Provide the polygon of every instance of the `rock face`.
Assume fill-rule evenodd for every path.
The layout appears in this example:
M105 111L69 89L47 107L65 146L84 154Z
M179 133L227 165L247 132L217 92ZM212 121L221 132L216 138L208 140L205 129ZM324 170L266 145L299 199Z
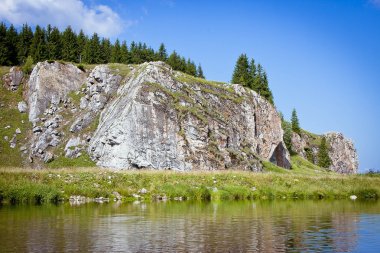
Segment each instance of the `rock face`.
M302 157L316 164L318 163L318 155L320 138L326 137L327 143L329 147L329 156L332 162L331 166L328 169L335 172L347 174L357 173L358 167L358 157L356 151L352 142L344 137L342 133L328 133L320 136L303 133L300 135L296 133L293 133L292 138L292 151L296 153Z
M289 153L284 144L280 118L274 107L256 93L237 84L228 84L208 81L186 75L180 72L174 71L163 62L152 62L134 66L124 66L125 79L120 75L120 71L107 65L96 66L88 75L73 65L67 64L42 62L37 64L33 70L24 95L28 103L20 102L17 106L20 112L29 111L29 119L34 124L30 132L29 144L19 148L38 168L41 161L46 163L63 156L74 159L87 153L98 166L118 169L143 168L185 170L209 170L232 169L259 171L263 170L261 160L266 160L285 168L290 168L290 160ZM333 165L328 169L342 173L356 173L358 165L357 155L352 143L344 138L341 134L332 133L326 135L330 149L329 154ZM292 140L292 151L317 164L317 154L321 136L302 131L301 135L293 133ZM12 148L16 148L17 131L13 136L7 138Z
M358 167L358 157L354 146L352 141L347 139L340 133L328 133L325 135L329 145L329 155L331 159L332 163L330 169L337 172L347 174L352 174L357 173Z
M46 61L37 64L32 71L28 84L27 91L29 110L29 120L32 121L36 120L42 112L43 113L51 104L56 105L66 98L69 92L79 90L86 80L86 74L72 64L63 64L58 62L50 63Z
M21 82L22 82L23 74L22 70L18 67L12 67L9 72L9 73L5 75L2 77L3 81L3 85L9 90L16 91L18 88Z
M99 166L118 168L144 168L186 170L212 170L230 168L257 171L262 170L258 158L269 160L285 168L290 168L289 155L283 143L283 132L281 128L281 121L275 109L269 103L254 92L237 85L229 86L225 84L208 82L201 79L196 79L177 72L173 72L169 66L161 62L143 63L131 73L125 83L119 87L114 99L107 104L101 114L99 125L89 145L88 152Z

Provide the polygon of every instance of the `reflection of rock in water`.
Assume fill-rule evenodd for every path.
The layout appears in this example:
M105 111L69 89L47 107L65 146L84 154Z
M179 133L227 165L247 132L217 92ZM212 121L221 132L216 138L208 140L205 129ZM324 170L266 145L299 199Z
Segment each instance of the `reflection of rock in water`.
M9 230L0 230L1 245L0 252L61 252L66 251L97 252L257 252L317 251L344 252L355 250L357 242L357 214L364 211L368 213L368 208L363 210L352 202L272 201L251 203L244 202L198 203L185 202L177 203L170 202L162 203L139 203L126 205L110 204L85 204L80 206L36 207L9 208L8 213L4 213L5 208L0 209L0 225L6 224ZM378 211L380 203L374 204Z
M352 213L332 213L332 225L335 231L333 238L333 246L335 252L351 252L356 247L358 239L357 232L358 228L359 218L356 214Z

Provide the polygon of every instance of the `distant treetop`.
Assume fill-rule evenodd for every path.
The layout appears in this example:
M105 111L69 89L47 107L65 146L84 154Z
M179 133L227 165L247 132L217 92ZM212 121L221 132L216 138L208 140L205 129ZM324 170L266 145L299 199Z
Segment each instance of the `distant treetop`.
M84 34L82 30L78 34L69 26L62 32L56 27L48 25L46 29L36 25L34 33L29 25L24 24L19 32L11 24L8 28L4 23L0 23L0 65L6 65L11 66L24 64L28 56L36 62L47 60L60 60L78 63L98 64L111 63L138 64L150 61L163 61L169 64L174 70L178 70L197 77L204 78L203 70L199 64L198 68L191 59L187 59L177 54L175 51L168 57L165 46L162 42L157 52L144 43L132 41L129 47L125 41L120 42L117 38L113 44L108 38L100 38L96 32L90 37Z
M273 95L269 87L267 75L262 66L259 64L256 65L254 59L249 60L246 54L241 54L238 58L233 73L231 82L234 83L240 84L255 91L263 97L267 99L271 104L274 104Z

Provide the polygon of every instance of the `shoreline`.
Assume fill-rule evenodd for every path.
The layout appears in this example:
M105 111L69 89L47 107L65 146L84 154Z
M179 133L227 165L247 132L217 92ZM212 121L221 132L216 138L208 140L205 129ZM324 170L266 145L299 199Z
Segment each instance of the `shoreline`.
M256 173L244 171L197 171L185 172L142 170L115 171L108 169L91 168L49 169L37 170L17 168L0 168L0 202L12 204L36 204L68 202L72 199L78 199L94 200L101 202L110 202L119 201L123 202L169 200L198 200L205 201L246 200L307 199L313 200L318 199L350 199L354 194L358 200L377 200L380 196L380 175L351 175L329 174L315 175L283 174L275 172Z

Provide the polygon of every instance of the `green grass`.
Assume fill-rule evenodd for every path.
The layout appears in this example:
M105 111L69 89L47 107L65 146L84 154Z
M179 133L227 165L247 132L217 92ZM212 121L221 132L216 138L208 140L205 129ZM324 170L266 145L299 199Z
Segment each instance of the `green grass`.
M45 165L49 168L54 168L73 167L92 167L96 166L96 163L91 160L89 156L85 151L81 151L82 155L80 157L71 159L64 156L63 153L57 158L56 158L51 162Z
M125 77L129 75L131 71L131 66L126 64L116 63L109 63L108 65L111 70L112 70L113 74L117 74L123 77Z
M18 90L13 92L8 90L3 87L2 78L3 75L9 72L10 67L0 67L0 102L3 106L0 107L0 160L2 166L22 166L22 162L21 153L19 148L27 142L26 137L27 139L28 129L31 129L31 123L29 122L27 113L20 113L17 108L18 102L23 101L22 90L22 83L19 87ZM9 142L15 133L15 132L18 127L22 133L17 135L17 143L16 148L12 149ZM5 129L6 126L10 126L11 128ZM8 140L3 139L7 135Z
M0 172L0 198L6 203L41 203L53 202L62 198L66 200L72 195L80 195L92 198L97 197L112 197L115 190L124 197L124 201L130 201L135 200L134 194L138 194L146 201L152 201L165 196L169 199L181 198L187 200L241 200L266 199L348 199L350 195L357 195L359 199L377 199L380 195L380 176L357 175L319 174L311 175L291 172L285 173L274 172L260 173L237 171L197 172L149 171L114 171L95 168L74 168L35 170L2 168ZM139 190L143 188L147 189L147 194L139 194Z

